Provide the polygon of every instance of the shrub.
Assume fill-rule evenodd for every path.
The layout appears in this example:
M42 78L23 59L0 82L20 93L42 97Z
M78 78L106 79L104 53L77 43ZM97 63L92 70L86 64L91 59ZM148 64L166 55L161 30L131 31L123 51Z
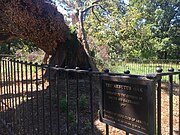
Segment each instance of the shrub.
M79 101L79 105L81 109L83 109L87 108L88 104L88 100L86 94L85 96L84 94L80 96Z
M65 98L64 98L60 100L60 108L64 113L67 109L67 102Z

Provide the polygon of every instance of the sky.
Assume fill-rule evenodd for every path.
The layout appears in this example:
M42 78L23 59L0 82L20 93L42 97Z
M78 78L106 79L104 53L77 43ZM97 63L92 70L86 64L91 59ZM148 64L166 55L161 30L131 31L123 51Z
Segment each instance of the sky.
M65 9L60 6L59 7L56 0L55 0L56 2L58 11L65 15L66 14L68 14L66 10L63 10ZM129 0L124 0L124 1L127 5L129 2Z
M127 5L129 2L129 0L124 0L124 1Z

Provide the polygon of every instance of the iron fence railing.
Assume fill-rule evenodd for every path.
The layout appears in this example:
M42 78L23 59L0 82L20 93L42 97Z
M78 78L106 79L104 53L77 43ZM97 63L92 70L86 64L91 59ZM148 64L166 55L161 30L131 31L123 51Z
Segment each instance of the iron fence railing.
M176 134L180 134L180 116L179 118L180 110L180 68L176 71L174 71L174 68L169 68L167 73L162 73L162 68L157 68L157 73L159 74L156 74L157 80L157 134L160 135L162 134L162 127L163 123L162 120L162 116L164 117L162 112L162 108L164 104L162 103L165 102L161 100L163 100L162 95L163 92L166 91L168 95L167 98L169 99L165 99L166 101L169 100L169 103L165 105L169 109L165 108L169 111L167 116L166 119L169 119L169 124L165 123L167 124L166 128L169 128L167 134L171 135ZM168 76L168 82L167 89L165 90L162 88L165 86L162 86L162 79L164 76ZM178 84L174 83L173 80L173 76L177 76L176 79L178 78ZM176 129L173 128L175 124L176 128ZM177 118L174 118L175 117ZM164 129L164 126L163 127Z
M36 63L32 63L9 59L1 59L0 64L0 118L7 128L10 134L27 134L36 135L43 134L41 135L49 134L53 135L68 134L83 134L87 132L87 134L97 134L99 130L96 130L94 126L94 122L97 118L98 102L98 89L93 84L94 79L98 82L98 72L97 77L93 77L91 71L84 71L77 68L73 69L53 67L48 65L40 65Z
M158 68L155 74L139 75L129 74L129 70L124 73L126 74L109 73L107 69L105 73L90 71L92 70L80 70L79 68L73 69L68 69L68 67L60 68L58 66L42 65L35 63L19 61L14 59L1 59L0 64L0 119L6 126L10 134L25 135L43 135L47 134L51 135L78 134L108 134L112 132L112 127L106 124L105 126L100 122L97 121L98 117L99 103L99 93L101 90L101 76L105 74L111 76L128 76L131 78L143 77L154 80L156 83L157 107L156 111L157 119L156 125L157 134L160 135L170 134L171 135L175 133L179 134L180 124L179 116L180 112L180 71L175 71L171 67L168 72L162 72L162 68ZM130 132L116 129L118 134L130 134ZM168 76L169 81L165 83L161 82L164 76ZM173 78L175 75L178 79L178 83L174 83Z
M172 68L176 69L180 68L180 59L122 59L124 60L120 60L115 63L117 63L115 67L119 69L119 72L123 72L123 71L128 69L129 70L130 70L132 74L147 74L155 72L157 67L159 67L163 68L164 71L168 71L169 66L170 67L174 67Z

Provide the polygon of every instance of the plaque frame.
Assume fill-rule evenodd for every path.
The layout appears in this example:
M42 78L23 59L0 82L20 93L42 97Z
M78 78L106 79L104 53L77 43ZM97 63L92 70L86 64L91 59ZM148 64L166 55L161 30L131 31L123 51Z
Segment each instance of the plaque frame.
M112 126L133 134L138 135L155 135L156 131L156 84L155 80L151 79L147 79L146 77L142 77L134 76L135 77L129 76L119 76L121 75L115 76L104 74L102 75L101 76L101 81L100 100L100 121ZM132 127L128 127L127 125L113 121L110 119L104 117L104 111L106 111L104 105L105 102L104 102L106 90L104 85L105 83L106 82L112 82L119 85L120 84L125 86L130 85L130 86L133 85L133 86L137 85L142 86L144 86L148 89L144 92L147 94L147 105L148 110L147 115L147 127L146 132L136 129ZM113 111L112 113L114 113ZM137 113L136 111L135 113Z

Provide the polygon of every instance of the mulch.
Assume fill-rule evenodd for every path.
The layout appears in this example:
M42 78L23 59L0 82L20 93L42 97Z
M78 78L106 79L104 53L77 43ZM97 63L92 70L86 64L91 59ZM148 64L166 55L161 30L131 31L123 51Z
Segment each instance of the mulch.
M8 131L7 130L7 129L1 121L0 124L0 135L9 135Z
M33 96L33 98L30 98L27 102L23 100L23 104L18 105L16 110L17 116L15 127L20 126L24 128L15 131L17 134L21 132L21 135L31 135L34 131L34 135L39 134L44 135L43 130L43 116L45 119L45 135L50 135L50 128L52 128L52 135L58 135L58 126L57 128L58 122L57 120L58 116L58 100L56 88L52 83L52 88L46 87L44 95L44 103L43 100L43 92L39 86L39 92L33 91L33 93L30 93L30 88L28 93L23 93L24 97L28 97ZM69 112L71 112L71 119L69 122L70 135L76 135L76 125L75 121L76 113L76 96L77 98L76 91L76 80L69 80L69 94L72 96L69 96ZM163 87L162 94L162 135L169 135L169 114L168 110L169 102L169 93L167 89L167 84L161 86ZM105 124L99 121L98 112L98 102L99 100L98 87L95 82L93 85L93 99L94 113L93 111L94 117L94 121L95 135L105 135L106 129ZM82 135L87 134L85 135L90 135L91 133L90 123L91 115L90 109L88 104L84 108L79 108L79 130L80 128L79 134ZM174 113L173 117L174 135L178 135L179 133L178 125L179 121L179 111L178 106L179 100L178 93L174 93L173 99L174 103ZM59 115L60 135L64 135L66 131L66 108L61 108L60 106ZM79 96L84 95L87 97L89 97L89 83L87 80L81 79L79 83ZM59 99L63 99L65 98L66 91L64 91L66 86L64 85L65 81L61 80L58 84L60 95ZM109 130L111 135L125 135L125 132L116 128L110 126ZM3 124L0 121L0 135L8 135L7 131ZM11 110L7 113L7 117L12 113ZM50 97L52 99L50 107ZM48 95L51 91L51 97ZM87 98L87 102L89 103L89 98ZM36 128L39 123L39 129ZM60 105L63 104L60 100ZM50 115L49 110L52 110ZM39 101L37 105L37 100ZM45 111L43 113L43 108ZM41 82L38 84L41 85ZM19 96L16 97L19 99ZM51 114L51 118L49 117ZM38 93L38 100L37 98ZM37 112L38 109L38 114ZM43 107L44 104L44 108Z

